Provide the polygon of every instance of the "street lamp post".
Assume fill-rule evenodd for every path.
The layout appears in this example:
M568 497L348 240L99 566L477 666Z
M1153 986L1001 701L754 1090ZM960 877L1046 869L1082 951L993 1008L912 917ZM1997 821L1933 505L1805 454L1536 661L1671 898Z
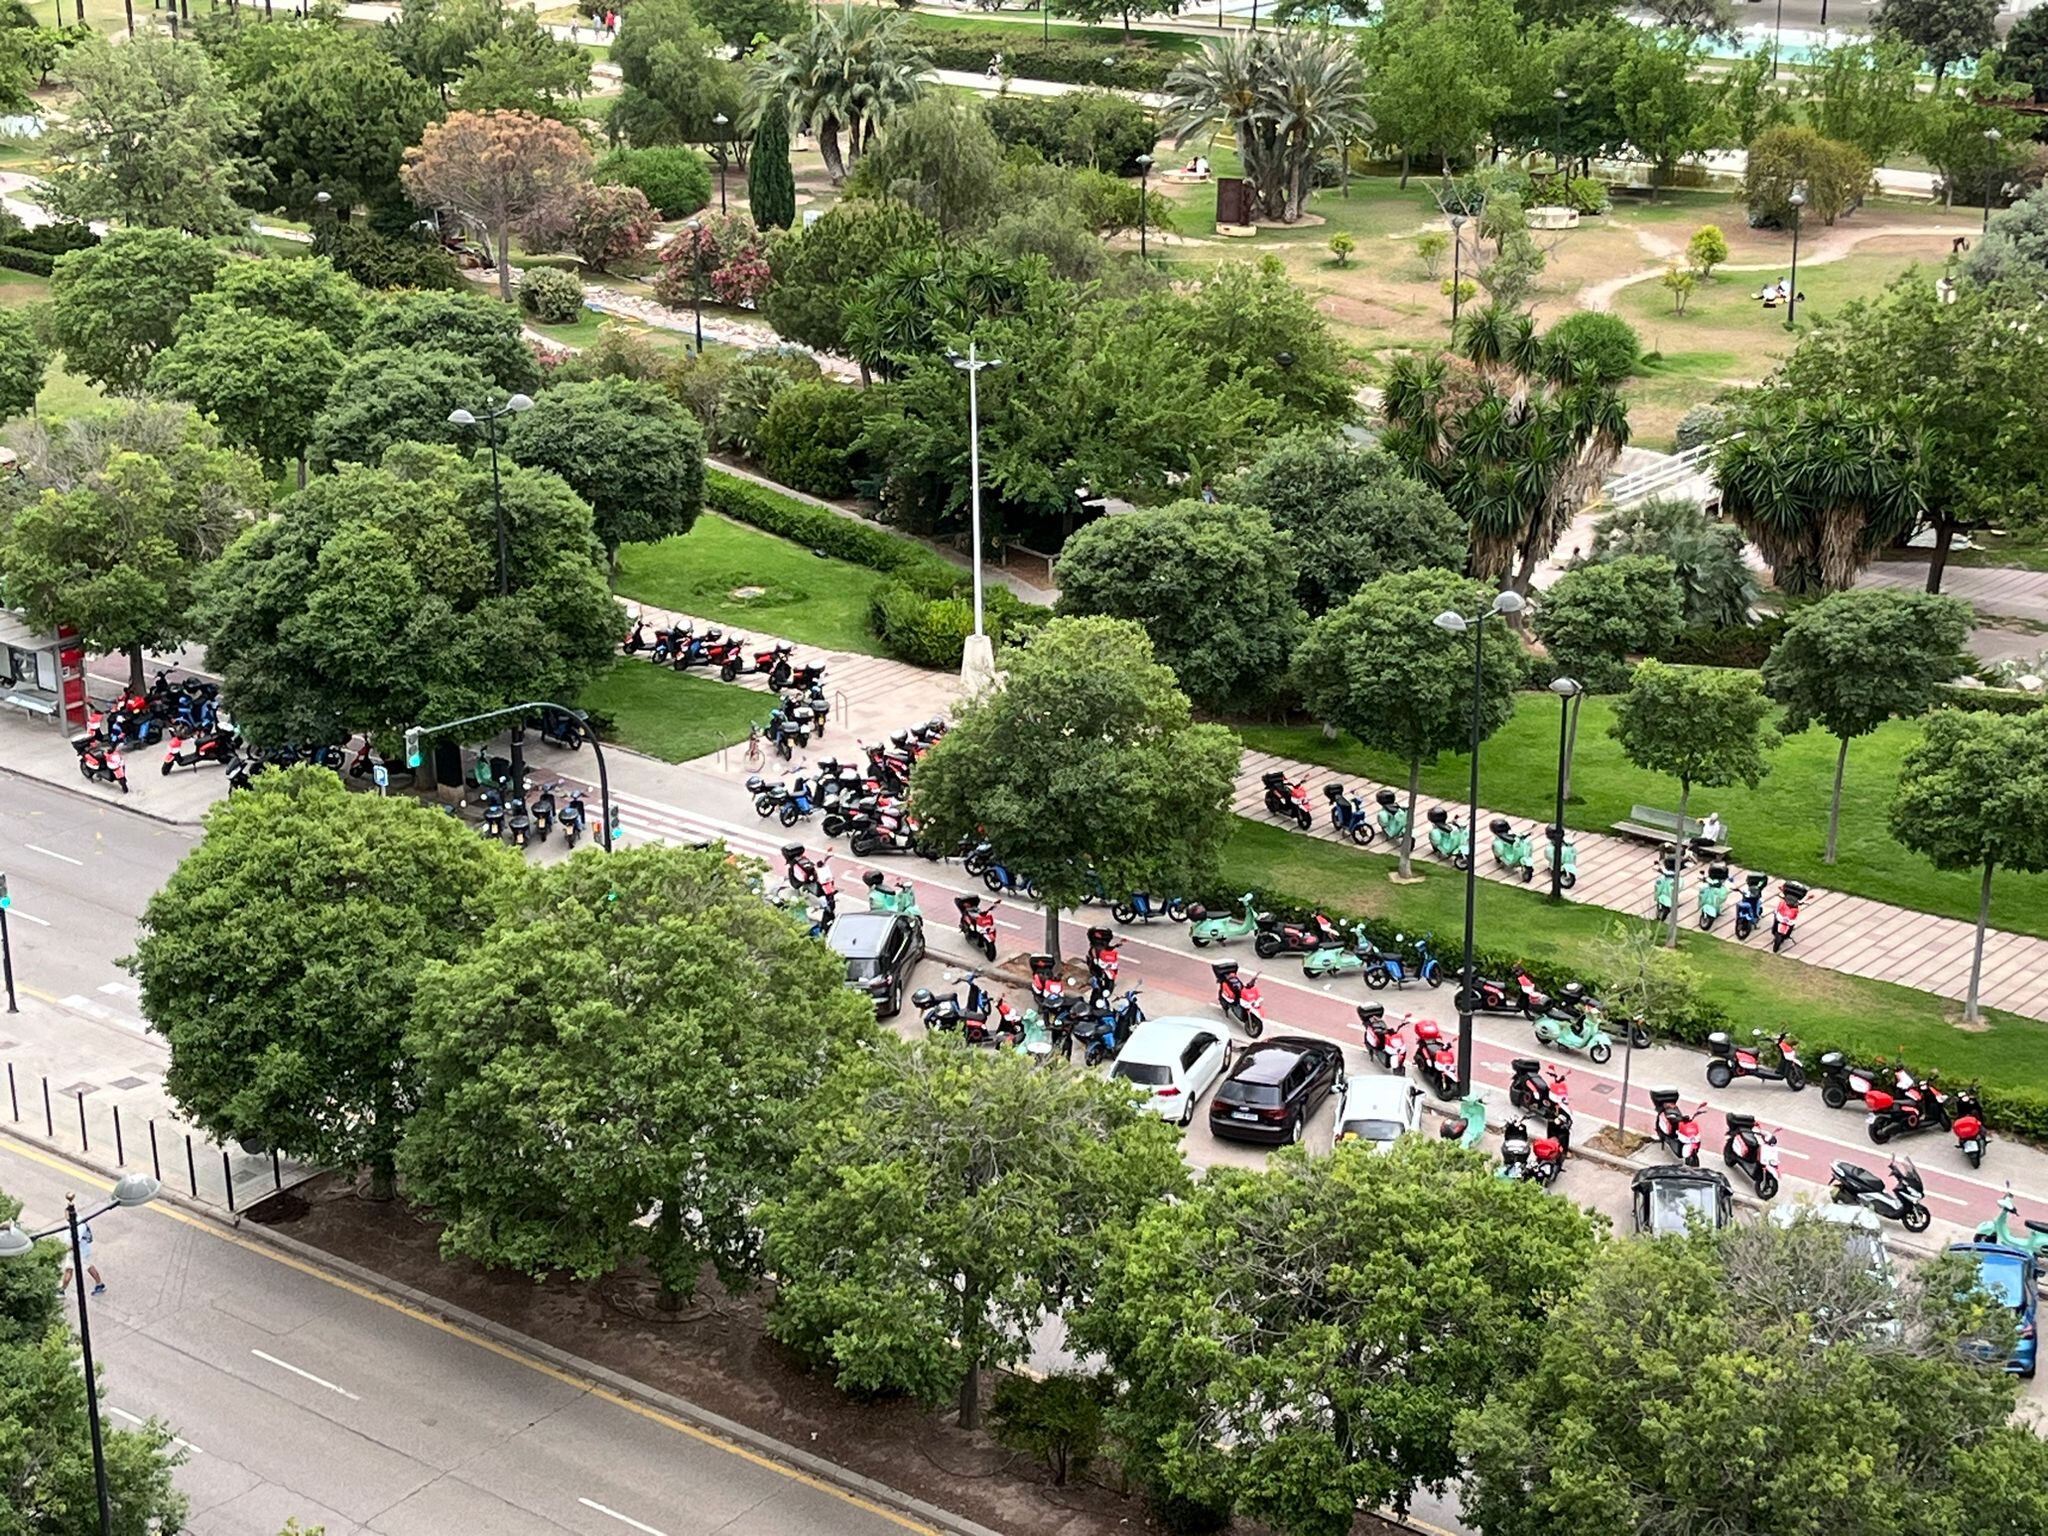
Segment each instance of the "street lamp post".
M533 408L533 400L523 393L514 393L499 408L486 410L481 418L464 408L457 408L448 416L449 423L465 429L475 428L481 420L485 426L489 446L497 552L498 591L501 597L509 596L511 591L509 564L509 532L503 504L498 457L497 422L507 416L521 414ZM510 743L514 793L524 796L523 728L515 724Z
M1141 173L1141 193L1139 213L1140 223L1140 246L1141 262L1148 262L1147 239L1147 210L1149 170L1154 158L1148 153L1135 157Z
M1788 200L1793 212L1793 236L1790 277L1788 293L1788 311L1784 329L1790 331L1794 328L1798 298L1797 266L1802 214L1807 198L1802 189L1795 187Z
M1458 1007L1459 1031L1459 1096L1469 1092L1473 1062L1473 1004L1476 986L1474 951L1476 903L1476 834L1479 800L1479 762L1484 620L1493 615L1510 616L1521 612L1526 605L1520 594L1509 590L1497 593L1489 610L1469 616L1448 609L1431 621L1439 628L1454 634L1470 633L1473 638L1474 665L1470 728L1470 772L1462 971Z
M66 1225L38 1233L27 1233L11 1222L0 1228L0 1261L23 1258L32 1253L37 1241L68 1233L77 1299L83 1369L101 1536L112 1536L111 1506L90 1333L87 1273L81 1249L80 1225L117 1208L134 1208L151 1202L160 1190L158 1181L144 1174L124 1175L114 1186L109 1203L81 1219L75 1194L66 1195Z
M1451 293L1452 301L1452 325L1454 338L1459 316L1462 281L1461 267L1462 245L1462 229L1466 218L1461 212L1448 215L1453 235L1454 273Z
M1564 107L1570 94L1562 87L1557 87L1552 94L1556 104L1555 113L1555 131L1554 154L1556 161L1556 174L1562 178L1564 174L1564 164L1562 156L1563 118Z
M7 873L0 872L0 974L4 974L4 980L7 997L7 1011L15 1014L18 1010L11 961L11 943L7 921L7 910L12 905Z
M726 182L730 140L725 130L731 121L722 111L714 115L713 123L720 130L719 153L719 176L720 210L722 216L727 213L727 201Z
M694 217L685 222L685 227L692 244L692 258L693 272L692 299L696 353L701 359L704 344L701 317L701 299L703 276L702 250L703 244L701 222Z
M1778 77L1781 46L1783 0L1777 0L1776 13L1774 20L1771 77L1774 81Z
M1551 901L1562 900L1564 813L1566 796L1569 747L1568 725L1584 692L1583 687L1572 678L1561 676L1552 681L1549 689L1561 699L1555 820L1546 835L1551 848Z
M1997 150L2002 138L2000 130L1994 127L1985 130L1983 135L1987 148L1987 162L1985 180L1982 230L1988 233L1994 180L1997 174Z
M978 375L985 369L1001 366L1002 359L979 357L976 341L972 340L965 358L949 349L947 356L954 366L966 372L969 380L971 551L973 591L973 632L963 649L962 680L971 690L986 685L994 676L992 646L984 631L984 620L980 492L978 408Z

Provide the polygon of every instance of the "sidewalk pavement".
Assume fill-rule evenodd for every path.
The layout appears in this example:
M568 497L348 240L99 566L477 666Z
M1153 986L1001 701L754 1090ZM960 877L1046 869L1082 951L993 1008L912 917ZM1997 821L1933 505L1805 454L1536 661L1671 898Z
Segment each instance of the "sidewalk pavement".
M1973 924L1811 886L1788 958L1815 966L1902 985L1959 1001L1966 995L1974 939ZM1578 883L1566 899L1644 916L1663 848L1614 835L1575 831ZM2048 1021L2048 940L1994 929L1987 932L1980 1000L1985 1006ZM1314 786L1338 780L1370 800L1380 787L1393 787L1405 802L1405 785L1384 786L1315 765L1257 752L1246 752L1240 764L1235 809L1249 819L1268 821L1261 775L1274 770ZM1481 808L1472 841L1481 876L1504 883L1519 883L1519 877L1495 867L1486 825L1498 813ZM1422 796L1417 801L1418 859L1430 858L1424 833L1427 811L1440 804L1462 821L1467 807ZM1700 872L1689 868L1681 921L1689 921ZM1320 817L1322 802L1317 798L1318 822L1311 835L1349 847ZM1738 944L1731 916L1711 931L1713 937ZM1739 891L1748 870L1731 863L1732 886ZM1749 942L1768 944L1767 928Z

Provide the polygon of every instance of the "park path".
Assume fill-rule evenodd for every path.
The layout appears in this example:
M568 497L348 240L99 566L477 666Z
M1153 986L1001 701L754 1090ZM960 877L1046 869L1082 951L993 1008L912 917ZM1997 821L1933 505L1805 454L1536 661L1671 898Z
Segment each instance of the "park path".
M1973 236L1979 232L1975 225L1907 226L1890 225L1851 230L1835 229L1811 242L1810 252L1802 250L1800 265L1826 264L1842 260L1860 244L1875 239L1898 236L1954 237L1958 235ZM1615 298L1625 287L1661 277L1670 265L1668 261L1662 265L1641 269L1585 286L1576 295L1575 304L1583 310L1609 311ZM1722 264L1717 272L1766 272L1782 274L1788 269L1786 261L1763 263Z
M1814 886L1802 912L1788 957L1814 966L1904 986L1960 1001L1967 991L1974 925ZM1567 900L1640 916L1651 915L1653 882L1663 849L1617 835L1576 831L1578 884ZM1980 999L1984 1006L2048 1021L2048 940L1994 929L1987 933ZM1265 809L1262 773L1278 770L1307 783L1318 820L1312 836L1351 847L1329 827L1322 784L1340 781L1370 801L1382 784L1266 753L1247 750L1241 759L1235 797L1237 814L1272 825L1274 819ZM1488 824L1498 813L1481 808L1475 841L1480 875L1506 884L1519 879L1494 868ZM1680 920L1696 927L1699 870L1688 869ZM1439 803L1461 820L1465 806L1424 796L1418 799L1417 824L1425 830L1427 812ZM1733 901L1711 935L1734 943ZM1733 888L1739 892L1748 869L1731 862ZM1724 813L1734 811L1734 835L1741 837L1739 805L1717 803ZM1541 860L1541 824L1509 817L1535 834ZM1431 863L1426 840L1418 837L1416 858ZM1748 945L1768 947L1768 928L1749 939ZM1775 881L1767 894L1767 907L1776 905ZM1405 799L1405 784L1390 786ZM1717 808L1711 800L1696 811Z

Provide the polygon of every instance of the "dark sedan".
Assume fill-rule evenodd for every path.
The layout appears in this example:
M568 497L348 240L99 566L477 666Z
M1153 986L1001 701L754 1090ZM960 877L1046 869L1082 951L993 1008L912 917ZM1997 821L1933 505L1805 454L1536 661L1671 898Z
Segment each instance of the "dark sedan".
M900 1011L910 973L925 954L922 919L914 914L879 912L856 912L837 915L826 935L829 947L846 961L847 985L874 999L879 1018L892 1018Z
M1275 1143L1300 1141L1312 1116L1327 1096L1342 1089L1345 1077L1341 1048L1333 1041L1297 1036L1279 1036L1240 1047L1230 1071L1210 1102L1209 1123L1212 1135L1226 1139Z

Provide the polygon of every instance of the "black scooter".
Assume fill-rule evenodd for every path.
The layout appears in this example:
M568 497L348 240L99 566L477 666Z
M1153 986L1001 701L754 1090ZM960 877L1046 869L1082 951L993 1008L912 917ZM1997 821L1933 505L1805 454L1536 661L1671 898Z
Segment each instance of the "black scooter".
M1931 1213L1925 1199L1924 1184L1913 1161L1891 1159L1892 1189L1886 1190L1883 1179L1860 1166L1840 1160L1831 1164L1831 1194L1835 1202L1862 1206L1883 1219L1897 1221L1912 1234L1925 1231L1931 1223Z

